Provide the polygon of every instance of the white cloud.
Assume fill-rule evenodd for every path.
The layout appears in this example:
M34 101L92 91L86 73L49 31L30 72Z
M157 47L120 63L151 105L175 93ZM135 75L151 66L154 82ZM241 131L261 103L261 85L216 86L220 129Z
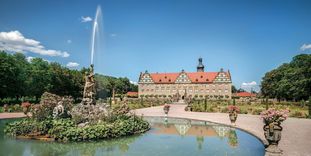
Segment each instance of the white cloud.
M138 83L134 81L130 81L131 84L133 84L137 85Z
M92 18L88 16L84 17L83 15L81 18L81 22L88 22L92 21Z
M29 56L25 58L27 59L26 60L29 62L30 62L35 58L37 57L33 57ZM45 59L42 60L46 61L50 63L50 61Z
M19 31L11 31L9 32L0 32L0 50L3 50L13 52L30 52L42 55L53 56L69 57L69 53L57 50L46 49L40 42L32 39L28 39L23 36Z
M31 60L35 58L30 56L25 59L29 62L33 61Z
M79 66L79 64L75 62L69 62L69 64L68 62L66 66L70 68L73 68Z
M72 40L67 40L68 45L69 44L72 43Z
M258 84L254 81L250 82L244 82L243 81L242 86L247 87L257 86L256 85Z
M311 49L311 44L304 44L299 48L303 51L310 49Z
M118 34L113 34L115 33L109 35L112 37L116 37L117 35Z

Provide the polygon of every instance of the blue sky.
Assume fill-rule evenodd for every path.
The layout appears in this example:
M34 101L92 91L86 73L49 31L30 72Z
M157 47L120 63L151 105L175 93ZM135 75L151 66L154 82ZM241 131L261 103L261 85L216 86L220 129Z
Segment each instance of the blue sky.
M90 62L91 37L92 25L97 5L101 5L103 17L103 31L100 43L101 47L95 53L95 71L105 75L127 77L133 81L137 81L140 72L147 70L151 72L178 72L183 69L187 71L195 71L198 58L202 56L206 71L218 71L222 68L230 70L233 82L239 89L244 82L246 88L255 82L259 85L261 79L266 72L286 62L290 61L292 57L298 54L311 52L311 1L307 0L260 0L256 1L192 0L95 0L88 1L39 0L0 0L0 48L5 49L20 48L29 57L41 57L47 60L59 62L64 65L79 66L71 68L79 69L84 66L88 66Z

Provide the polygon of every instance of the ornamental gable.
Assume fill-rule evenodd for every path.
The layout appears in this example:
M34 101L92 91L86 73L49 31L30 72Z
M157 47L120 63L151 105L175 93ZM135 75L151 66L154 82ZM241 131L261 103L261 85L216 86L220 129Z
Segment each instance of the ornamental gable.
M175 82L176 83L191 83L191 81L187 74L184 72L182 72L177 78Z
M150 74L149 73L146 73L142 74L140 78L139 83L154 83L154 82Z
M231 79L229 75L229 73L223 72L219 72L215 79L214 78L214 82L219 83L231 83Z

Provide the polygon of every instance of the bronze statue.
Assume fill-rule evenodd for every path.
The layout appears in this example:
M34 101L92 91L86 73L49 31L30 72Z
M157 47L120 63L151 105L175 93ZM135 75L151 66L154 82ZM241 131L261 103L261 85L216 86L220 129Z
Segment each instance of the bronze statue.
M95 95L95 87L94 70L93 66L91 63L90 69L90 73L87 73L86 71L85 79L85 83L83 95L82 103L86 105L94 104L94 105L96 104Z

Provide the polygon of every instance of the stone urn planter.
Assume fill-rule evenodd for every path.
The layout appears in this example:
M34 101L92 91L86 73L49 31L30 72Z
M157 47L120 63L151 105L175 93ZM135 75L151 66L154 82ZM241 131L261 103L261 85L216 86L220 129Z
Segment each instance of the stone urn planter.
M240 108L234 105L230 105L229 107L228 105L229 118L231 122L232 125L235 125L236 120L237 120L239 109Z
M3 109L4 112L8 112L9 108L8 104L4 104Z
M23 112L26 116L27 114L29 109L27 107L23 107Z
M265 137L269 144L269 145L266 149L267 152L274 153L280 153L283 151L278 148L278 144L281 139L281 133L283 128L281 127L280 123L272 122L272 123L264 125L264 127L263 128Z
M21 106L24 114L27 115L30 110L30 106L32 105L28 102L22 102Z
M238 114L235 112L231 112L230 114L229 112L229 116L231 123L231 124L235 125L235 123L237 119Z
M266 153L269 155L280 155L282 154L282 150L278 148L278 144L281 139L281 135L282 129L281 122L285 121L288 116L289 111L287 110L277 110L273 108L268 109L268 110L261 112L261 116L263 119L264 124L265 124L263 128L265 137L268 142L269 143L267 148L266 149Z
M167 117L170 107L170 105L166 104L165 104L163 108L165 114Z

